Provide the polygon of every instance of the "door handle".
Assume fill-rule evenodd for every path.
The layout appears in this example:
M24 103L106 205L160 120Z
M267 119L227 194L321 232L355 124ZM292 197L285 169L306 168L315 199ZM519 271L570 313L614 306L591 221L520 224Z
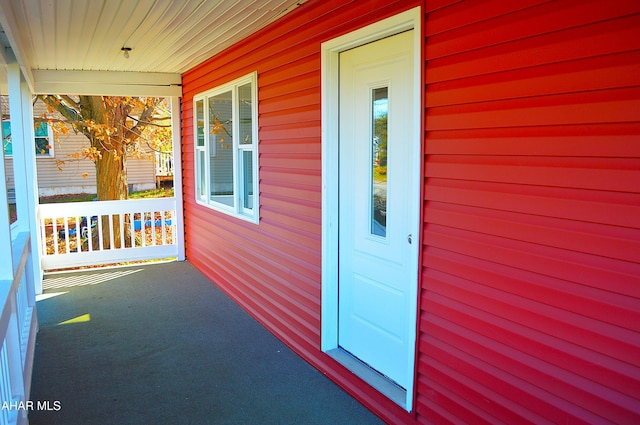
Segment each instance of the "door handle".
M407 240L410 245L412 242L412 236L410 233L407 237Z

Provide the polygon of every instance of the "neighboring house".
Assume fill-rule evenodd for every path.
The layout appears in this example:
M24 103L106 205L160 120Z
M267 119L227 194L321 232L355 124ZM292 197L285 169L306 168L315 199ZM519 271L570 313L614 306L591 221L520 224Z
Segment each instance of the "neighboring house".
M71 156L79 151L89 143L82 134L76 134L70 131L68 135L60 135L58 140L54 140L53 132L47 123L40 123L35 130L36 160L39 196L48 196L65 194L88 193L96 193L95 172L95 166L91 161L83 159L77 160ZM154 189L161 180L166 180L171 171L162 168L159 162L156 166L156 159L159 159L151 149L142 149L146 153L139 158L128 158L127 163L127 176L130 189L134 191ZM13 189L13 177L10 156L12 152L10 137L9 121L4 120L2 125L3 131L3 143L5 151L5 162L7 166L7 184L9 188ZM38 117L47 110L43 102L37 102L34 106L34 116ZM158 178L156 172L160 173L162 177ZM58 162L64 160L64 165Z
M640 5L637 1L502 2L440 1L349 2L331 0L310 2L183 75L183 146L187 259L296 352L389 423L638 423L640 419ZM375 180L373 103L388 99L387 180ZM374 193L384 201L385 225L376 218Z

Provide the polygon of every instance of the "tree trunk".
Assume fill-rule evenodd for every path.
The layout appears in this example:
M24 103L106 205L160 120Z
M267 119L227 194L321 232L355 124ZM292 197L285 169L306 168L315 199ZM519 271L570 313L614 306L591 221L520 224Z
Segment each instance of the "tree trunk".
M128 185L126 171L126 159L125 155L119 155L112 150L102 150L101 157L96 160L96 174L97 194L98 200L121 200L128 199Z
M95 164L96 168L97 197L99 201L114 200L123 200L128 199L128 185L126 171L126 156L118 153L113 150L101 150L101 157L97 159ZM110 229L113 229L114 244L114 248L123 248L121 241L121 225L120 216L114 215L111 220L111 228L109 225L109 216L102 216L101 221L103 232L103 245L104 249L111 249L110 236ZM124 241L130 241L130 226L125 222L124 231Z

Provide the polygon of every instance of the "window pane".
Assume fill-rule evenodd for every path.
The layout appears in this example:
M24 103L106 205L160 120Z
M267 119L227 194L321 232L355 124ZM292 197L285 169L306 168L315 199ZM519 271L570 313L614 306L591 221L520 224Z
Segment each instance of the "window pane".
M48 127L47 123L43 122L35 123L34 133L35 131L35 145L36 155L51 155L51 146L49 142L48 135L49 137Z
M209 151L211 168L210 175L210 190L211 188L210 200L232 206L234 205L233 153L232 106L232 92L228 91L209 98L208 110L209 116Z
M203 100L198 100L196 103L196 108L195 115L196 113L197 141L197 146L204 147L204 111Z
M373 89L372 94L372 172L371 191L372 195L371 204L372 217L371 224L371 233L379 236L386 237L387 192L387 126L388 104L388 88L381 88Z
M198 198L206 198L206 176L205 172L206 162L206 158L205 151L199 149L198 154L198 158L197 169L198 175L197 188Z
M12 150L11 135L10 121L3 121L2 124L2 135L4 154L7 155L11 155L13 154Z
M50 149L51 147L47 138L36 138L35 141L36 155L49 155L50 153Z
M252 144L252 108L251 87L251 83L246 84L238 87L238 96L239 136L239 144Z
M206 199L206 154L204 150L204 144L205 140L204 135L205 132L204 127L205 126L204 119L204 100L198 100L195 104L196 135L195 148L197 156L196 169L196 189L197 197L201 199Z
M47 123L43 122L39 122L41 123L36 123L34 129L35 137L38 138L44 138L48 137L48 127Z
M246 209L253 209L253 151L242 151L242 167L243 189L243 207Z

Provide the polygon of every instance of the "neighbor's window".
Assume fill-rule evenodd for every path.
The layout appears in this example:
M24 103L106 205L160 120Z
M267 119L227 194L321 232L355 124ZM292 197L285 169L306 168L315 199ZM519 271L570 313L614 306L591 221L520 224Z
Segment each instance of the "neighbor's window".
M34 129L35 137L35 141L36 155L45 156L53 156L52 132L49 125L44 122L36 123Z
M11 135L10 122L6 121L2 121L2 131L3 149L5 155L12 155L13 153L11 139Z
M259 218L258 207L258 162L256 72L194 97L195 157L196 200L214 209L258 223Z
M53 140L52 131L46 122L35 123L34 129L35 139L35 148L36 156L53 156L53 146L51 142ZM5 155L13 155L10 122L11 121L2 121L2 133L3 147Z

